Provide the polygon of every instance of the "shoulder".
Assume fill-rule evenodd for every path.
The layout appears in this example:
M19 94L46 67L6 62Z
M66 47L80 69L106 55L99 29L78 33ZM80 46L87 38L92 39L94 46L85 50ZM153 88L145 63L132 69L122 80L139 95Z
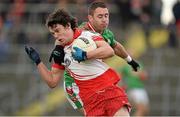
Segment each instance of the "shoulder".
M110 29L106 28L106 30L105 28L102 34L102 35L106 42L108 42L111 47L115 47L115 46L117 42L113 33Z
M96 36L101 36L99 33L87 30L83 30L81 35Z
M110 29L106 28L105 30L104 28L103 34L105 34L114 35L114 34Z
M84 27L82 26L86 25L87 22L83 22L77 27Z
M111 40L115 40L115 37L113 33L110 29L107 28L106 30L105 28L102 34L102 36L106 39Z
M89 30L87 23L88 22L83 22L77 27L84 30Z

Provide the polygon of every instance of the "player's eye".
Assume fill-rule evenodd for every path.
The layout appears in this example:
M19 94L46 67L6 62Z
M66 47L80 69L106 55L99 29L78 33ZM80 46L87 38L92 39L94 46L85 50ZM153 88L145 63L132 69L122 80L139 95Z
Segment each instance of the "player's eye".
M103 18L103 15L98 15L98 18Z
M107 14L105 14L106 19L109 15Z

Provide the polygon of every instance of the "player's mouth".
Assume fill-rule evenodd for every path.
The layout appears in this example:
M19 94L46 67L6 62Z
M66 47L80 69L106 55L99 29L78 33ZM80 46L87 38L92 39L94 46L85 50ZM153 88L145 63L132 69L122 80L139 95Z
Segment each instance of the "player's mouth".
M62 43L64 41L62 39L58 39L58 41Z
M64 43L63 39L58 39L58 40L61 44L65 44Z
M102 24L101 25L101 26L106 27L108 26L106 25L108 24L104 23Z

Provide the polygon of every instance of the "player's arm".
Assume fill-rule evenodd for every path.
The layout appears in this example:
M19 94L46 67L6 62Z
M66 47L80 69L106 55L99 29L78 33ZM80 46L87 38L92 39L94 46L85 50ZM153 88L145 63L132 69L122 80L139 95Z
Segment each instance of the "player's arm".
M105 35L104 34L105 38L108 38L110 42L111 47L113 48L116 55L124 59L127 59L129 55L128 53L122 44L117 41L116 40L114 35L110 30L106 29L106 33L109 34L109 37L108 37Z
M96 49L92 51L87 52L87 59L103 59L111 57L114 55L114 51L108 43L102 40L98 40L100 41L95 41L97 46L97 49Z
M73 53L72 51L72 55L75 60L79 62L84 61L88 59L102 59L106 58L111 57L114 55L114 51L106 42L102 40L97 40L99 41L95 41L97 46L98 47L94 50L88 52L84 51L81 49L77 47L73 47L74 51Z
M116 42L115 46L113 48L116 55L124 59L128 57L128 54L124 47L118 42Z
M116 55L126 60L129 65L131 65L131 67L132 67L134 71L138 71L139 67L140 67L138 63L133 59L131 57L122 45L118 42L116 42L115 46L113 48L115 52Z
M47 68L41 60L39 55L37 51L33 48L31 47L27 47L26 45L25 50L31 60L32 60L35 64L36 62L37 68L40 74L42 79L47 83L49 87L54 88L59 83L60 79L63 75L63 70L58 69L54 68L53 67L51 71L47 69Z
M131 58L131 57L125 49L120 43L116 41L113 32L108 29L107 28L103 34L102 34L104 38L104 39L108 40L107 42L109 43L114 50L115 54L120 57L126 60L129 65L131 65L131 66L135 72L136 71L137 71L139 67L139 64Z
M41 63L37 65L38 70L43 80L47 83L49 87L53 88L57 86L60 80L63 76L63 74L64 70L62 70L55 68L52 67L51 71L47 69L47 68L41 61Z

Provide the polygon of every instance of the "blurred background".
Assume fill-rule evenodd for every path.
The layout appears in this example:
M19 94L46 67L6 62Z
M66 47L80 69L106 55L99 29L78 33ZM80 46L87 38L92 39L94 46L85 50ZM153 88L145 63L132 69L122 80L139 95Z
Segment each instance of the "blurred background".
M54 41L45 26L45 20L48 14L52 12L54 9L63 8L71 12L74 16L78 18L79 24L83 21L87 21L87 7L94 0L0 0L0 116L11 115L40 115L53 116L57 115L62 116L81 116L82 114L72 108L65 98L63 90L63 80L56 89L51 89L41 80L35 65L28 58L24 50L24 45L27 44L36 48L39 52L44 63L51 69L51 66L48 59L54 46ZM178 0L103 0L109 6L110 12L110 23L109 28L114 32L117 41L118 41L124 45L126 49L133 51L133 58L142 62L149 76L145 83L146 88L150 99L150 109L149 116L169 116L180 115L180 53L179 47L180 31L180 8ZM114 57L107 60L108 64L115 69L124 64L127 64L121 58Z

